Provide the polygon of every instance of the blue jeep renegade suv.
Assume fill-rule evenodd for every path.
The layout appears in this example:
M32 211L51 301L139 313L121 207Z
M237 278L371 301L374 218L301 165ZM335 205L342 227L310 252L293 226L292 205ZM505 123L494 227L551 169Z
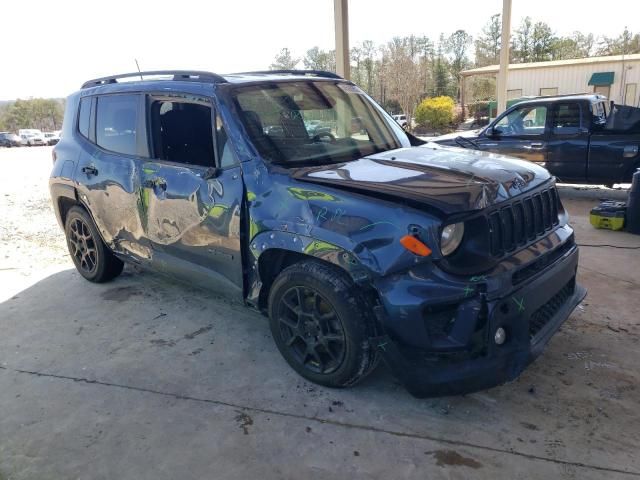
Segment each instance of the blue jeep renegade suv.
M274 340L285 359L301 376L332 388L352 385L373 370L381 357L415 396L461 393L486 388L514 379L540 352L586 293L576 282L578 250L551 175L535 164L490 153L427 144L410 135L356 85L331 73L315 71L271 71L221 75L205 72L165 71L112 76L89 81L68 98L61 141L55 146L50 188L55 212L65 232L70 254L80 274L94 283L112 280L130 262L175 276L235 298L268 315Z

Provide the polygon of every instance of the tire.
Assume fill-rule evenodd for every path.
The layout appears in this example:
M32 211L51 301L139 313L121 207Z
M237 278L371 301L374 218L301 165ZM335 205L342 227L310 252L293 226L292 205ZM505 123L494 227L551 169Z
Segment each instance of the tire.
M374 335L374 323L370 309L348 276L335 268L316 261L303 261L287 268L275 279L270 290L268 307L271 331L277 347L290 366L300 375L310 381L324 386L336 388L352 386L376 368L378 357L377 352L368 339Z
M123 271L124 263L113 254L103 242L93 221L87 211L80 207L74 206L68 211L65 222L65 234L70 255L79 273L86 279L95 283L107 282L118 276Z

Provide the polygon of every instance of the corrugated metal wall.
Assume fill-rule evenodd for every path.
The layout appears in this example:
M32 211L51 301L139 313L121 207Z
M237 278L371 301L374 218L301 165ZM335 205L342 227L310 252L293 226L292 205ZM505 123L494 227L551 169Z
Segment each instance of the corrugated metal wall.
M536 96L540 94L540 88L558 88L558 94L593 92L593 87L588 85L589 80L592 74L598 72L614 72L614 83L611 87L610 94L610 99L621 104L623 92L621 88L622 74L622 62L606 62L597 64L575 65L569 65L557 67L548 67L529 69L510 70L508 76L508 90L522 89L523 96ZM637 84L635 98L625 100L628 105L639 106L640 86L640 61L625 62L626 75L625 84Z

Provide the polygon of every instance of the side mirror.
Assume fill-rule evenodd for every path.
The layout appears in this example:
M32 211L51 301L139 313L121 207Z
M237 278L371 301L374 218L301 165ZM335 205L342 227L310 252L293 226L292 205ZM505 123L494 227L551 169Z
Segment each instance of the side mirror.
M491 126L493 127L489 127L487 131L487 135L490 137L496 137L500 136L501 132L501 130L500 129L495 127L496 126Z

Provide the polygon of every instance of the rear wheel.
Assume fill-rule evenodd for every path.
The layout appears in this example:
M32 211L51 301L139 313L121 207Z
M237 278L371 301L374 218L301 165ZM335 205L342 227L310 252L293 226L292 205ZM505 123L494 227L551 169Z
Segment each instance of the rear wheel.
M123 270L124 263L114 255L103 242L92 219L86 211L79 207L72 207L67 214L65 225L65 232L70 255L78 271L85 279L97 283L107 282L118 276Z
M305 261L288 267L276 279L271 288L269 299L270 328L278 349L291 367L303 377L315 383L330 387L343 387L355 384L373 370L377 363L377 353L368 340L374 333L370 310L351 281L345 274L330 266L314 261Z

